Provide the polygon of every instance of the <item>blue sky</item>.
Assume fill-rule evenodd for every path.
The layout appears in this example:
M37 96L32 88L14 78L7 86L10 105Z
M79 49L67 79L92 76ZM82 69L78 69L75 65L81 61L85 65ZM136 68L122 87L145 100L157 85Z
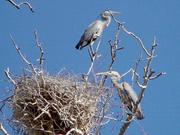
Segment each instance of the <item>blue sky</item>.
M130 0L99 1L95 0L78 0L74 1L70 0L56 0L46 1L42 0L30 1L36 13L31 13L26 7L22 7L21 10L18 10L4 0L2 0L0 6L0 77L0 94L4 95L4 89L8 87L7 83L5 82L4 69L9 67L14 74L19 74L24 66L21 60L17 54L11 43L9 35L11 33L15 38L18 44L29 59L35 64L38 57L38 51L34 45L34 37L33 33L34 29L37 29L45 51L45 69L51 74L55 74L65 67L66 68L77 74L86 72L90 62L86 48L81 51L77 51L74 47L79 40L82 33L89 23L96 19L100 13L106 9L111 9L121 13L118 18L123 22L128 29L141 37L147 47L150 47L154 36L156 36L158 44L157 55L152 65L156 72L161 71L167 72L166 76L157 79L151 82L145 94L145 96L142 102L142 107L145 115L145 119L138 122L149 135L167 135L171 134L175 135L179 135L180 131L179 117L180 115L180 85L179 81L180 75L179 71L180 67L180 63L178 59L180 58L180 24L180 0L138 0L134 1ZM123 36L119 43L125 46L125 51L118 55L119 59L121 60L121 58L132 65L139 50L139 46L130 38ZM103 63L106 63L107 58L108 40L113 39L116 28L113 21L103 35L101 48L102 52L102 60L96 65L97 71L104 71ZM110 135L113 129L113 135L117 134L121 124L120 121L117 126L112 124L104 130L104 135ZM122 73L128 70L130 67L126 65L121 61L117 61L113 68L121 73ZM136 121L130 127L126 135L142 134ZM116 127L112 129L112 125Z

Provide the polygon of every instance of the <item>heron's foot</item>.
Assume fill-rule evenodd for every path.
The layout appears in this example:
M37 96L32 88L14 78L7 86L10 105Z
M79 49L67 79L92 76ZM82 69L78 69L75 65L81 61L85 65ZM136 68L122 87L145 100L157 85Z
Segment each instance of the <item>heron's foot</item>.
M94 52L92 54L93 57L96 57L96 54L98 53Z

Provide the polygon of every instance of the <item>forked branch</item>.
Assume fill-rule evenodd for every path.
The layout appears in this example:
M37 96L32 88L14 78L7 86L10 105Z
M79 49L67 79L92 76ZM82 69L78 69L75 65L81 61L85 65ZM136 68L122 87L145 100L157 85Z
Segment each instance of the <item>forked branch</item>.
M137 40L139 44L146 54L146 55L150 57L151 55L145 47L144 43L143 42L140 37L139 37L135 34L134 33L129 31L125 28L124 23L123 23L118 20L112 15L113 20L117 23L122 30L123 31L128 35L132 36L133 38Z
M44 53L40 40L39 42L38 33L36 29L34 32L35 37L36 45L39 49L40 51L40 55L38 61L39 61L40 69L41 70L42 70L44 61Z
M1 130L3 134L6 135L10 135L3 126L1 122L0 124L0 132Z
M30 10L32 12L34 12L32 5L28 2L24 1L26 2L22 2L18 4L13 0L7 0L8 2L12 4L12 5L18 9L20 9L22 5L26 5Z
M155 53L155 52L157 45L155 38L151 48L150 52L150 56L147 59L146 66L144 68L144 79L142 85L139 81L139 75L138 77L136 72L134 75L136 76L136 80L135 80L137 84L141 90L141 92L140 93L137 101L136 104L133 114L135 114L138 108L139 103L141 102L144 96L144 93L148 85L149 80L153 80L151 78L154 73L154 72L151 68L151 64L153 60ZM126 121L123 125L120 130L119 135L124 135L125 132L128 128L132 121L131 120L133 117L133 115L129 115L126 120ZM152 78L155 78L153 79L160 77L160 76L166 74L164 73L159 73L159 74Z
M31 69L34 75L35 73L36 75L36 71L32 63L28 61L22 53L20 49L16 43L13 37L12 36L11 34L10 37L15 48L17 52L22 59Z

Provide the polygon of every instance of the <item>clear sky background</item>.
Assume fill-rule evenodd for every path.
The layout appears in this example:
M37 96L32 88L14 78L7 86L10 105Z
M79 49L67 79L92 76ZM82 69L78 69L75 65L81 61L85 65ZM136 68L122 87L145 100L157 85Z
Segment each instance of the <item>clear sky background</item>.
M100 13L106 9L117 11L122 13L118 18L123 22L126 22L125 26L131 31L141 37L147 47L150 47L154 36L156 36L158 44L157 55L152 65L156 72L161 71L167 72L167 75L159 78L151 82L145 93L145 96L142 102L142 106L145 117L144 120L137 122L133 122L126 135L137 135L142 134L142 126L145 132L149 135L179 135L180 133L180 81L178 81L180 77L180 60L179 62L180 54L180 0L116 0L112 1L104 0L53 0L49 1L41 0L30 0L36 13L31 13L26 7L22 7L21 10L17 10L5 0L1 0L0 7L0 93L2 98L6 94L4 89L8 87L7 80L4 75L4 69L8 67L15 74L20 74L24 65L13 47L10 40L9 34L11 33L15 38L19 46L29 59L35 64L38 57L38 51L34 45L34 37L33 33L34 29L38 29L39 37L42 42L45 53L45 69L51 74L56 74L64 67L76 74L86 73L90 62L86 48L81 51L77 51L74 47L79 40L82 33L89 23L98 18L99 13ZM121 45L125 46L125 51L123 51L118 55L119 60L123 59L132 66L140 48L131 38L124 36L120 43ZM112 22L109 28L105 31L103 35L101 48L103 56L101 61L96 65L97 71L104 71L104 64L108 57L106 53L108 53L108 40L113 39L116 28L114 22ZM103 135L117 135L120 128L121 122L104 129ZM121 73L126 71L131 67L124 65L123 61L119 61L114 65L114 69Z

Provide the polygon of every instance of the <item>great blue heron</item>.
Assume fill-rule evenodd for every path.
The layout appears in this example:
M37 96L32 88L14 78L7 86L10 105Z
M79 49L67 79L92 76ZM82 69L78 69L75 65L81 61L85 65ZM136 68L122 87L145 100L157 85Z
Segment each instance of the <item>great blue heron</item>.
M76 49L80 49L80 50L86 46L89 45L93 45L97 38L100 37L104 29L110 24L111 20L111 16L119 13L114 11L108 10L107 10L105 11L101 14L101 19L96 20L89 25L87 29L86 29L81 37L80 41L79 42L75 47Z
M138 101L138 97L134 90L133 89L127 82L123 82L119 84L118 82L121 78L121 77L118 72L114 71L110 71L106 72L98 73L95 75L104 75L110 77L111 77L112 82L115 87L117 88L119 96L120 96L122 104L132 113L134 113L135 106L137 101ZM137 108L136 113L133 115L137 116L135 117L140 120L144 118L143 114L141 110L140 103Z

